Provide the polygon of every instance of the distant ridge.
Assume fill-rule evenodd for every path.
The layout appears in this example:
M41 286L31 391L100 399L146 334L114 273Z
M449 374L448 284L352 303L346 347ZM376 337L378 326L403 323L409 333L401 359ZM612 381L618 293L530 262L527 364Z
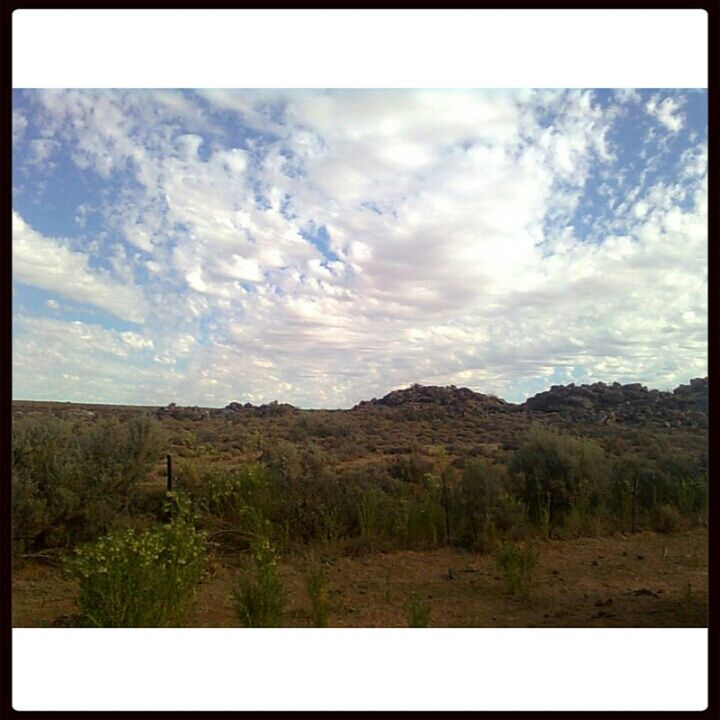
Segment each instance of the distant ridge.
M679 386L671 392L650 389L639 383L626 384L597 382L591 385L556 385L528 399L523 404L513 404L491 395L481 394L464 387L449 386L443 387L414 384L408 388L393 391L381 398L359 402L351 411L365 411L393 409L404 414L437 414L438 409L444 410L449 416L521 412L533 415L554 415L565 421L586 421L604 424L615 422L639 424L653 420L668 425L704 425L707 419L708 401L708 377L691 380L689 384Z
M382 397L360 402L350 409L331 412L370 413L374 412L397 413L407 418L445 415L450 417L522 414L533 417L548 417L570 422L584 422L641 424L647 421L668 426L707 426L709 380L705 378L695 378L671 391L652 390L639 383L605 383L556 385L531 397L519 404L508 402L493 395L480 393L465 387L412 385L406 388L391 391ZM272 417L311 412L286 403L273 402L257 405L232 401L222 408L177 405L172 403L162 407L142 405L84 403L80 402L13 400L14 412L20 413L44 406L56 413L77 414L83 409L93 413L104 408L115 408L130 411L134 408L154 408L154 414L160 419L197 420L229 416Z

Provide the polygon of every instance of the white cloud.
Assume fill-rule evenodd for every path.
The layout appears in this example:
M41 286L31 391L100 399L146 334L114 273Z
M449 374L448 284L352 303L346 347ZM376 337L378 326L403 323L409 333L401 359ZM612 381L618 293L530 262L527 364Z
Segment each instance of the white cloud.
M19 142L24 136L28 123L27 119L24 114L19 111L14 110L12 114L12 131L13 143Z
M42 164L47 162L55 151L59 148L59 143L54 140L46 138L32 139L29 144L31 151L30 160L36 164Z
M45 237L30 227L17 212L13 212L12 242L13 252L13 277L25 283L55 292L69 299L91 304L132 322L143 322L146 313L141 293L137 288L116 282L105 273L94 271L89 267L88 255L72 250L61 239Z
M676 133L684 126L684 116L680 111L681 103L671 97L667 97L659 103L659 96L656 95L648 101L645 107L648 114L656 118L669 132Z
M614 91L615 98L620 104L636 103L640 102L641 98L640 93L636 89L628 88L621 88Z
M214 127L205 107L178 93L51 92L39 94L44 128L67 144L77 163L100 178L120 180L124 190L100 208L107 232L87 254L72 250L66 241L41 236L16 215L16 278L131 319L145 318L144 333L121 333L25 320L18 346L28 359L21 374L23 393L51 381L54 366L69 376L86 361L96 394L123 375L123 363L135 363L122 402L223 404L233 399L261 402L280 399L306 406L345 406L410 382L455 382L520 400L524 389L561 371L572 377L683 383L704 353L707 220L706 148L686 153L677 182L604 191L615 209L610 222L598 225L596 242L586 242L572 226L572 217L592 172L605 169L608 184L617 170L610 131L620 112L618 104L600 105L591 92L324 91L201 91L203 102L226 113L223 127ZM681 104L657 98L649 111L671 131L682 126ZM81 332L99 343L84 360L69 345ZM232 129L242 125L272 134L232 139ZM54 349L47 357L39 350L46 333ZM638 98L626 92L618 99L625 109ZM307 238L324 226L329 236L315 242ZM99 270L89 262L101 256L111 270Z

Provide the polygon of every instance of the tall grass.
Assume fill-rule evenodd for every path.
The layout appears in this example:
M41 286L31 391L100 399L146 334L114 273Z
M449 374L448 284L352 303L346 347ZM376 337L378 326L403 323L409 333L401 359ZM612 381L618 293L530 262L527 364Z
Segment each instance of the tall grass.
M266 535L258 535L252 541L251 550L254 567L250 575L241 577L234 595L234 609L239 620L245 627L280 627L288 598L277 570L277 553Z
M498 569L504 574L509 592L513 595L528 599L531 593L532 577L538 558L537 552L530 541L521 547L518 543L505 542L495 553L495 558Z
M308 597L310 601L310 616L314 627L327 627L330 606L327 591L327 580L323 568L319 567L306 578L305 586Z

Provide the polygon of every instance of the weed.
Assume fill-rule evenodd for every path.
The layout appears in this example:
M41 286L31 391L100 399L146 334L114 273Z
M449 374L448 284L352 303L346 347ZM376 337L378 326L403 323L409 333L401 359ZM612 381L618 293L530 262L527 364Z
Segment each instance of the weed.
M522 597L527 599L530 595L532 576L533 571L537 563L538 555L532 544L528 542L523 547L513 543L505 543L495 552L495 558L498 569L505 574L509 592L513 595Z
M417 591L413 591L410 595L405 606L406 616L408 627L417 628L428 627L430 620L430 605L421 597Z
M310 614L314 627L327 627L327 623L329 611L329 604L327 594L327 581L323 568L319 567L306 578L305 586L311 605L311 610Z
M234 592L234 606L238 618L245 627L279 627L287 601L287 595L277 571L277 556L274 548L265 535L258 535L252 540L251 547L254 564L254 576L241 578L238 589Z

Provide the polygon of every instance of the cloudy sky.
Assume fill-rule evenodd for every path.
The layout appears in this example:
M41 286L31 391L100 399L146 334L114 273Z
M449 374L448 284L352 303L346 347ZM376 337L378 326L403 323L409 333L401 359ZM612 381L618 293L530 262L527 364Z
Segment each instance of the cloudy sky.
M172 402L220 407L233 400L260 403L276 399L305 407L346 407L410 383L457 384L517 402L558 382L639 382L666 390L707 372L707 94L701 90L544 90L150 91L31 90L13 92L13 397L157 405Z

